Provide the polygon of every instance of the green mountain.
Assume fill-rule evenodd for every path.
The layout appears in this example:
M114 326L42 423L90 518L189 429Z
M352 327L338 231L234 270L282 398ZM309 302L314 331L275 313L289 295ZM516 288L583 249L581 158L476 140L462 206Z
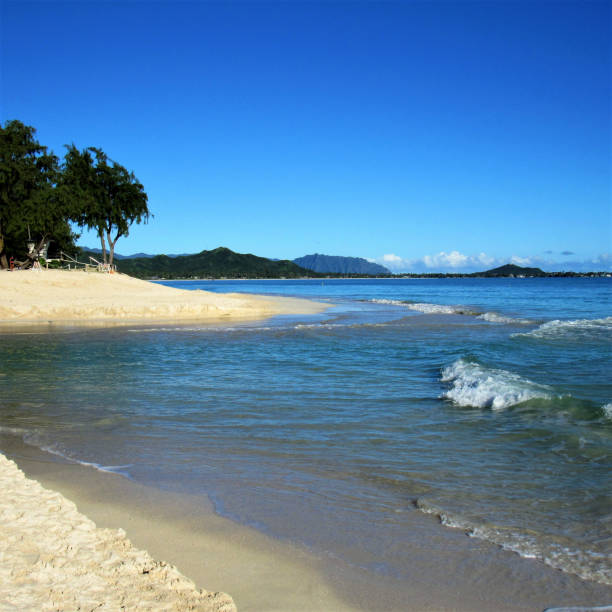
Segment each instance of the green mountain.
M179 278L296 278L317 275L312 272L300 267L288 260L274 261L249 254L238 254L223 246L210 251L205 250L196 254L170 257L166 255L158 255L151 257L138 257L116 260L117 269L121 272L138 278L162 278L166 279Z
M548 274L539 268L523 267L512 264L507 264L496 268L475 274L475 276L494 277L517 277L521 276L526 277L539 277L548 276Z

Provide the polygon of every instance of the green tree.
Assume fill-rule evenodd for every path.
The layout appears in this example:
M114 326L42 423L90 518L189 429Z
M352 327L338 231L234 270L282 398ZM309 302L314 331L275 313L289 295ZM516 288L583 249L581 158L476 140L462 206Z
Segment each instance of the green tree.
M74 202L68 198L68 191L62 198L56 186L60 175L59 160L35 139L35 129L15 119L0 127L0 267L7 268L9 256L32 263L36 257L36 253L52 238L56 246L68 250L73 246L74 235L68 221ZM27 243L31 239L35 244L34 253L28 253Z
M63 172L62 184L69 192L77 194L81 203L80 211L72 218L81 226L96 230L101 241L104 263L107 263L107 243L109 252L108 263L113 263L115 245L119 238L128 235L130 226L134 223L147 222L150 215L148 208L148 199L143 186L137 179L134 174L119 164L113 161L100 149L92 147L80 151L72 145L67 147Z

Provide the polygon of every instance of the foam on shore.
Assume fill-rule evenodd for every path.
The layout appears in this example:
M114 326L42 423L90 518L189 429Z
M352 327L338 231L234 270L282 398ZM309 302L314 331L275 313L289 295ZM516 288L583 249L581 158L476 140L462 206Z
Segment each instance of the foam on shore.
M211 321L230 318L234 320L264 318L281 314L315 314L330 306L308 300L270 296L265 297L245 294L220 294L198 290L188 290L178 289L133 278L122 274L105 274L94 272L54 270L29 271L0 271L0 292L3 297L0 307L0 324L41 323L77 323L90 325L120 323L143 320L152 321Z
M3 493L0 509L0 558L4 559L0 567L0 605L3 609L36 610L92 609L101 610L136 609L163 610L198 610L214 612L233 612L237 609L231 597L223 593L200 590L173 566L153 559L148 553L133 546L122 529L101 529L78 511L75 505L60 494L44 488L36 481L27 478L14 462L0 454L0 487Z

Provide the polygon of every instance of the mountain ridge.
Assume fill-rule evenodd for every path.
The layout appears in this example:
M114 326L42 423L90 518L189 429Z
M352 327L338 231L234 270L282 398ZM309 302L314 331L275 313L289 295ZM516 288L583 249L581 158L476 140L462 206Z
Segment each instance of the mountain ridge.
M365 259L357 257L333 256L315 253L311 255L305 255L292 261L301 267L320 273L349 274L380 275L390 275L391 271L381 265L370 262Z
M253 255L236 253L225 247L219 247L210 251L204 250L199 253L180 255L152 255L141 253L128 256L115 253L115 263L119 271L140 278L160 279L199 278L293 278L350 277L371 276L402 278L487 278L587 276L610 276L610 272L547 272L535 267L524 267L513 264L507 264L484 271L470 273L426 272L422 273L406 272L394 274L382 266L378 268L367 267L368 272L361 268L346 268L338 272L318 272L297 264L304 258L292 260L276 260ZM313 255L343 262L355 262L376 265L361 258ZM101 250L80 247L82 260L90 255L99 260Z
M141 278L264 278L301 278L314 275L310 271L300 267L288 260L275 261L249 254L236 253L225 247L219 247L210 251L204 250L197 254L176 256L158 255L150 257L121 258L116 261L118 271L133 276Z

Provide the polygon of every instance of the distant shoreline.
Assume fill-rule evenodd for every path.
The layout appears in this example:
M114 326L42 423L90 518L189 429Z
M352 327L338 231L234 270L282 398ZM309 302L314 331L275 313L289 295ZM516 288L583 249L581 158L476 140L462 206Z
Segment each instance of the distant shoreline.
M155 282L171 281L295 281L353 280L398 280L409 279L416 280L443 279L447 278L452 279L464 278L491 279L507 278L522 279L545 278L612 278L612 272L560 272L558 273L547 273L537 276L526 276L518 275L496 276L484 275L479 273L465 274L439 273L388 275L390 276L336 275L288 278L284 277L268 277L264 278L252 277L245 278L217 277L182 277L170 278L148 277L144 279Z

